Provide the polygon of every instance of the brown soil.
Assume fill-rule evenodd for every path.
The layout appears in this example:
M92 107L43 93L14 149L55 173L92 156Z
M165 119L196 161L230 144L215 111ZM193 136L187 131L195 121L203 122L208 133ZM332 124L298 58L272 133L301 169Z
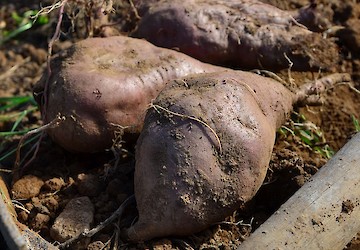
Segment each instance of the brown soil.
M22 173L28 179L37 177L31 192L22 197L21 188L27 186L26 180L12 188L14 197L23 204L25 209L17 209L19 221L37 232L50 242L54 242L50 235L50 229L55 219L70 200L75 197L88 196L95 207L93 227L109 217L127 197L133 194L134 148L130 145L125 145L114 155L112 151L94 155L74 154L65 151L53 143L49 138L44 138L35 160ZM294 136L290 133L278 133L275 147L267 176L264 184L246 211L237 211L225 221L197 234L181 238L158 239L139 244L128 243L119 240L120 248L137 249L151 248L156 249L235 249L254 230L262 223L299 188L326 163L327 159L324 152L320 153L305 144L298 134ZM0 97L31 94L33 87L41 76L46 66L47 42L54 31L57 15L55 10L50 16L50 23L43 26L36 26L4 44L0 48ZM305 115L308 127L314 129L314 125L323 132L322 141L317 143L320 148L327 144L335 152L341 148L355 132L355 127L351 116L360 119L360 99L358 94L347 86L338 86L325 93L323 106L307 107L296 110L298 114ZM347 3L339 1L318 1L322 9L334 25L340 25L345 28L335 34L342 60L328 72L322 72L320 76L333 72L348 72L352 75L355 87L360 88L360 61L357 55L360 49L360 23L358 18L360 14L360 3ZM11 17L12 12L22 13L30 9L38 9L38 1L2 1L0 7L0 29L13 29L16 25ZM69 30L54 47L53 54L57 53L85 35L88 30L77 29L75 33L71 33L70 19L65 19L62 30ZM128 5L118 4L119 10L114 15L114 20L119 22L119 28L113 32L125 32L132 28L134 17L131 10ZM118 230L112 224L93 237L89 249L101 249L107 241L114 243ZM300 8L309 2L304 0L278 1L265 1L286 9ZM1 138L0 156L15 147L21 137ZM310 81L318 77L318 72L292 72L291 77L297 82ZM27 128L41 125L39 112L26 115L21 126ZM134 204L126 210L120 226L129 225L133 221L137 212ZM15 154L0 163L2 169L13 169ZM292 121L297 120L303 121L295 113L285 126L290 129L296 128ZM348 249L360 249L360 242L358 236L349 244ZM14 124L0 121L0 131L9 131ZM276 72L285 80L289 79L288 71ZM353 205L345 201L343 205L344 211L350 211ZM4 178L11 183L12 174L4 174ZM22 148L23 156L32 145Z

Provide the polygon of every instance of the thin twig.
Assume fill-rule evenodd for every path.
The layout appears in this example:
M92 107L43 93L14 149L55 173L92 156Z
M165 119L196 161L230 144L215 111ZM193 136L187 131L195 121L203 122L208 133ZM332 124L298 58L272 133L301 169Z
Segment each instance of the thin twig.
M50 12L56 8L60 8L59 13L59 18L57 23L55 32L48 44L47 67L47 77L44 88L43 97L43 108L41 112L43 119L46 119L47 102L48 92L48 87L51 75L51 68L50 64L52 52L53 45L56 40L60 37L60 29L64 12L65 5L68 0L63 0L52 5L44 8L37 13L34 17L36 19L39 15ZM40 146L42 140L45 134L44 131L50 128L58 125L60 121L64 120L66 118L58 116L54 120L49 123L38 128L30 131L23 136L20 140L17 148L16 155L14 170L19 170L19 166L21 165L20 158L20 154L24 139L25 141L29 136L42 132L37 142L27 154L25 158L30 154L33 150L34 152L30 160L24 165L23 170L35 159ZM14 175L18 175L18 172Z
M290 18L295 24L296 25L307 30L309 30L307 29L309 28L304 25L300 23L291 15L290 14Z
M289 84L285 81L275 73L267 70L254 69L256 70L252 70L250 71L260 75L263 74L272 78L280 82L285 86Z
M37 141L26 154L22 161L19 164L20 167L27 158L28 158L31 153L32 152L33 152L32 156L25 164L22 168L21 175L22 175L23 170L27 168L35 159L39 150L41 142L45 135L44 131L42 131L38 140Z
M120 234L120 230L119 226L115 223L114 225L116 229L115 230L114 242L113 245L112 250L118 250L119 248L119 242Z
M180 249L194 250L194 249L190 244L185 241L181 239L178 239L174 238L172 239L171 240L171 241L178 245L182 246L181 247Z
M19 202L12 200L12 203L14 207L24 211L28 214L32 213L27 209L24 207L24 205Z
M46 15L53 11L54 10L61 7L62 5L63 7L64 2L68 0L63 0L65 1L59 1L54 4L53 4L49 6L43 7L33 16L30 17L34 19L36 20L40 15Z
M289 63L288 72L289 83L290 83L292 88L293 87L295 86L296 88L295 80L296 79L292 78L291 74L291 70L293 66L293 63L287 55L288 54L284 53L284 56L288 62Z
M12 173L12 170L0 168L0 172L7 173Z
M139 20L142 18L140 17L136 8L134 5L133 1L131 0L129 0L129 3L134 13L136 19Z
M59 245L59 249L64 249L68 247L77 242L83 238L87 237L91 237L102 230L107 226L109 225L115 220L121 217L125 208L134 201L135 196L131 194L131 196L127 198L113 214L104 221L94 228L88 231L85 231L77 236L74 237L70 239Z
M32 130L26 133L20 140L18 144L16 153L15 168L13 169L17 170L19 169L21 156L21 148L25 140L32 135L42 132L50 128L52 128L59 125L59 123L65 120L65 118L58 115L56 118L49 123L38 128Z
M115 235L115 233L113 233L109 240L104 243L104 246L99 250L109 249L109 247L108 247L110 244L112 240Z
M243 220L241 220L237 222L230 222L224 221L217 223L214 224L216 225L228 225L239 226L243 226L252 227L252 222L253 224L254 217L252 217L249 223L244 223Z
M188 119L193 120L200 123L210 130L214 135L218 143L219 151L221 155L222 153L222 147L221 142L219 137L213 128L212 128L205 122L195 117L187 115L174 112L159 105L150 104L150 107L154 108L159 114L159 109L165 112L175 116Z
M64 8L67 1L68 0L65 0L61 2L59 13L59 18L56 27L55 32L50 40L48 45L47 66L47 76L44 88L43 97L43 104L42 115L43 119L46 119L46 113L48 101L48 90L51 74L52 73L51 66L51 60L53 45L58 39L60 37L61 29L60 31L63 16L64 12Z
M359 90L353 86L350 82L340 82L342 83L337 83L337 85L347 85L350 89L351 90L358 94L360 94L360 90Z

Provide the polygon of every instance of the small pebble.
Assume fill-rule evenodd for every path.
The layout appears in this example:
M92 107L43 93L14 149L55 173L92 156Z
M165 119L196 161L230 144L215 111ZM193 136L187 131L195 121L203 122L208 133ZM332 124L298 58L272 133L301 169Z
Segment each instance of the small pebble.
M65 186L65 183L63 179L61 178L52 178L50 179L45 181L45 183L43 187L44 189L49 191L52 192L57 192L61 190L61 188Z
M90 201L89 197L85 196L70 200L68 204L65 207L62 213L56 218L54 223L51 228L50 233L51 237L56 241L63 242L78 235L86 230L90 230L90 225L92 224L94 217L94 206Z
M29 223L30 228L34 230L35 231L39 231L49 222L50 218L50 216L45 214L39 213L33 218L32 217L30 224Z
M90 243L87 248L87 250L100 250L104 249L105 245L103 242L99 241L95 241L95 242Z

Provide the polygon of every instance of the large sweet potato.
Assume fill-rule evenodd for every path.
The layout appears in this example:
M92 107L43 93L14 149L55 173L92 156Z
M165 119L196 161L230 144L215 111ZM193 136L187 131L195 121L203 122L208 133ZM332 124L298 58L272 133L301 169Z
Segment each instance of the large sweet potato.
M84 40L76 44L61 56L54 59L51 66L52 72L48 86L48 94L46 107L42 103L42 109L46 108L43 119L46 123L52 121L59 113L67 119L57 127L47 131L53 140L68 150L80 152L92 152L104 150L112 145L115 130L123 129L124 133L140 133L144 117L149 104L158 94L170 79L184 76L190 73L197 73L216 70L217 67L202 63L183 54L170 50L156 47L146 41L137 39L119 36L121 37L95 38ZM46 73L35 89L35 93L43 93L47 77Z
M184 53L205 62L222 65L227 65L245 68L254 68L263 67L273 70L290 66L288 58L293 62L294 69L300 70L316 68L325 68L334 64L338 58L338 51L336 45L332 42L323 38L321 34L313 32L298 22L304 23L314 30L324 29L325 21L321 22L313 7L302 9L298 12L287 12L256 0L163 0L159 1L145 0L137 0L136 3L142 16L137 28L132 35L135 37L144 38L158 46L177 49Z
M288 90L279 82L250 73L239 71L223 71L223 72L193 75L170 83L160 94L147 114L144 127L136 146L135 193L139 215L138 222L124 232L130 240L139 241L169 235L188 235L199 231L214 223L222 220L252 198L263 182L269 163L277 128L282 124L295 103L312 100L307 95L317 93L323 89L325 84L331 84L332 80L320 81L313 85L306 85L296 94ZM340 81L344 80L340 74Z

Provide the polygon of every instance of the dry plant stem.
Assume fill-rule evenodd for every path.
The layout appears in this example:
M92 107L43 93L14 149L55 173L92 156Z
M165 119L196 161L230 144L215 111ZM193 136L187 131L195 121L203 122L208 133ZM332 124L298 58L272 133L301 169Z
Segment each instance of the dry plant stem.
M41 142L45 135L45 133L46 132L42 131L39 138L35 144L33 146L27 153L24 158L20 163L19 166L22 165L22 164L24 160L28 158L29 154L30 155L32 151L33 153L33 154L31 158L26 162L22 168L21 173L20 172L21 176L23 174L23 170L27 168L36 157L40 147Z
M158 105L151 104L150 106L156 110L159 114L159 109L165 112L178 117L190 119L200 123L210 130L214 135L215 136L218 143L219 151L221 155L222 153L222 147L220 139L217 134L208 124L201 120L195 117L190 116L174 112L167 109Z
M14 204L13 205L14 207L23 211L27 214L31 214L29 213L31 212L24 207L17 204L12 203Z
M67 0L63 0L61 4L59 11L59 17L54 34L49 42L48 46L47 65L47 77L44 88L43 98L43 106L42 115L44 119L46 116L47 103L48 93L48 87L52 71L51 70L51 66L50 62L51 62L52 51L53 45L55 42L60 36L60 29L64 12L64 8L66 3L67 3Z
M54 4L51 5L46 7L42 7L41 10L35 15L31 17L35 19L35 20L41 15L45 15L50 13L51 12L55 9L60 8L62 5L63 7L63 2L68 0L63 0L65 1L59 1Z
M359 90L355 87L349 82L342 82L344 83L339 83L339 85L342 84L347 85L350 89L351 90L358 94L360 94L360 90Z
M294 64L293 63L290 59L286 54L285 52L284 55L284 56L289 63L288 74L289 84L290 82L291 87L296 87L295 81L293 77L292 79L291 73L291 70Z
M129 0L129 3L134 13L136 19L139 20L142 18L140 17L136 8L134 5L133 1L131 0Z
M251 229L252 225L253 222L254 218L254 217L252 217L249 223L244 223L243 220L241 220L237 222L229 222L225 221L217 223L214 224L216 225L228 225L239 226L250 227Z
M59 245L59 249L65 249L69 247L83 238L87 237L91 237L102 230L107 226L111 224L114 220L119 219L123 213L124 209L130 204L135 201L135 197L136 196L132 195L131 196L127 198L113 214L104 221L94 228L88 231L85 231L77 236L70 239L63 243Z
M120 220L118 220L118 223L114 225L116 227L115 232L114 241L112 249L114 250L118 250L119 248L119 244L120 246L119 242L120 236L120 229L117 225L119 224Z
M280 82L285 86L286 86L289 84L275 73L267 70L254 69L256 70L253 70L249 71L257 74L266 76L274 79L275 80L279 81Z
M194 250L194 248L185 241L180 239L171 239L171 241L172 241L176 244L181 246L180 250L181 249Z
M14 171L18 171L20 166L21 152L21 148L25 140L32 135L36 134L41 132L42 134L36 144L40 144L42 136L44 135L45 130L58 126L59 123L65 119L64 117L57 116L54 120L49 123L38 128L32 130L26 133L20 140L17 147L15 164L14 169ZM38 145L36 148L36 150L31 160L32 161L35 157L38 149ZM29 165L29 161L26 165L26 166Z
M1 167L0 172L7 173L12 173L12 170L6 169L2 169Z
M42 140L45 134L44 131L49 128L54 126L55 124L58 125L62 118L58 117L49 123L39 128L30 131L22 137L19 143L17 148L15 165L14 170L17 171L19 170L20 162L20 150L22 146L24 140L33 134L41 132L41 135L36 143L28 153L26 157L30 154L31 151L35 151L34 152L30 160L26 162L23 168L24 169L35 159L39 149ZM65 5L68 0L65 0L60 3L59 8L60 8L59 13L59 17L56 28L55 32L48 45L47 65L47 69L48 73L47 78L44 89L43 98L44 103L43 108L41 112L44 119L46 115L47 102L48 92L48 84L50 79L51 73L51 68L50 64L52 52L52 48L55 41L59 38L60 34L60 29ZM44 12L46 13L56 8L58 3L56 3ZM16 176L20 173L15 173L14 177L16 180ZM34 17L36 17L40 14L40 12Z
M336 73L324 77L309 83L305 84L301 86L299 91L297 91L296 96L295 103L302 106L310 104L318 104L320 100L320 95L318 94L322 93L338 84L343 84L347 83L347 84L351 83L351 77L349 74L345 73Z

